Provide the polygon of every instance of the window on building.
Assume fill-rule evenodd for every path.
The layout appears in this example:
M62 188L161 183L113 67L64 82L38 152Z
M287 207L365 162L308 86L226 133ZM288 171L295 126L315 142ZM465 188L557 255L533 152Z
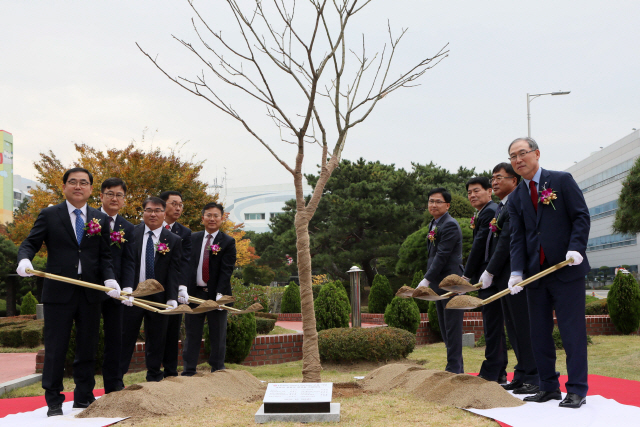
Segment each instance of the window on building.
M245 220L265 220L266 215L264 214L266 213L246 213L244 214Z
M270 219L272 219L279 215L283 214L285 212L271 212L270 215Z
M617 200L615 200L590 208L589 211L591 218L591 220L595 220L609 216L614 215L618 208L618 204Z
M18 201L22 200L22 194L19 192L15 192L14 190L13 194L14 196L14 200L20 200Z
M578 183L579 188L585 193L593 190L620 179L624 178L635 162L635 158L626 161L604 171Z
M625 246L633 245L637 245L637 235L621 234L613 234L611 235L601 236L589 239L587 243L587 247L586 251L589 252L610 249Z

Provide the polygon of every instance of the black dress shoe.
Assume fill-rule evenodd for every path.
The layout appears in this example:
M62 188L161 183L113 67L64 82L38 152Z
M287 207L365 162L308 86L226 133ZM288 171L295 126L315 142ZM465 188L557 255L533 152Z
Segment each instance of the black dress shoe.
M586 404L586 398L578 395L574 393L568 393L562 402L560 402L559 407L570 408L578 409L584 404Z
M521 381L512 381L511 383L505 384L502 385L503 389L508 390L506 391L513 390L514 390L521 387L524 383Z
M562 398L561 394L560 389L553 391L540 391L534 395L525 397L523 400L527 402L532 402L541 403L546 402L550 400L561 400Z
M535 394L539 392L540 392L539 386L531 384L524 384L518 388L513 390L513 394Z
M47 415L48 417L57 416L63 416L62 405L53 405L48 407Z
M96 399L94 397L93 399L87 402L78 402L74 401L73 408L76 409L84 409L89 407Z
M498 384L502 385L507 383L507 378L506 374L504 375L499 377L497 381L498 383Z

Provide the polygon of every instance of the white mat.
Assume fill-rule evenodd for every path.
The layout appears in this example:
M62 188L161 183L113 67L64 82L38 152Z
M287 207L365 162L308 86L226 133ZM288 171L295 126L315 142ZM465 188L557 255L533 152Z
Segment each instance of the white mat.
M614 400L595 395L586 397L586 404L579 409L559 408L559 400L553 400L543 403L526 402L523 406L511 408L497 408L485 410L471 409L465 410L508 424L513 427L570 427L574 426L587 427L605 427L636 426L640 425L640 408L635 406L623 405ZM523 400L526 395L513 395Z
M84 409L72 409L73 401L63 402L63 416L47 417L48 407L40 408L34 411L8 415L4 418L0 418L0 427L52 427L67 426L90 427L101 427L110 425L127 418L76 418L74 417Z

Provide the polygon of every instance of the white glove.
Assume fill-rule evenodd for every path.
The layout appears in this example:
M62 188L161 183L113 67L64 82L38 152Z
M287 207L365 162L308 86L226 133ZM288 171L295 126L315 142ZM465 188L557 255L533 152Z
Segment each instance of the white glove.
M482 284L481 289L485 289L491 286L493 278L492 274L485 270L481 276L480 281Z
M424 279L422 279L422 281L418 284L417 288L424 287L428 287L430 282L428 280Z
M187 287L183 285L181 285L180 287L179 285L178 302L181 304L188 304L189 300L189 296L187 291Z
M126 287L124 288L123 288L121 292L124 293L131 294L133 291L131 287Z
M174 300L169 300L165 303L170 306L171 306L171 308L167 308L167 310L172 309L178 308L177 307L177 302Z
M130 296L125 300L121 300L121 303L129 307L132 307L133 305L134 297ZM127 289L126 287L125 289ZM130 287L129 289L131 289Z
M216 296L216 301L217 301L222 298L223 295L221 293L217 293Z
M567 264L570 266L580 265L583 260L582 256L579 252L575 251L568 251L566 254L566 259L572 258L575 259L573 263Z
M119 285L116 280L110 279L104 281L104 285L107 287L114 289L111 291L106 292L109 296L116 299L120 297L120 294L121 290Z
M513 296L523 290L523 287L519 286L517 286L517 284L523 281L522 276L516 275L511 275L508 284L508 288Z
M28 277L33 276L33 274L27 273L25 269L29 269L33 270L34 269L32 264L30 260L26 258L20 260L16 271L19 276L24 277Z

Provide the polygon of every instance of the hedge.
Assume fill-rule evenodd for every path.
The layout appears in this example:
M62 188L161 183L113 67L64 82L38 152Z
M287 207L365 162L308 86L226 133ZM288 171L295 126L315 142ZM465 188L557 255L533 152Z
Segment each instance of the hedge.
M416 338L414 334L401 329L390 327L376 327L372 328L339 328L323 330L318 335L318 344L321 361L384 361L405 358L414 350L416 343Z
M608 308L608 304L607 299L601 299L593 302L587 303L585 307L585 311L586 315L605 315L609 314Z
M274 328L276 323L276 319L269 319L256 316L256 330L258 335L268 335Z
M7 318L3 318L0 322L0 346L16 348L19 347L27 347L31 348L36 347L43 342L43 336L44 320L35 320L35 315L26 315Z
M256 318L260 318L273 319L277 321L278 317L278 314L276 313L271 313L257 312L253 314L255 314Z

